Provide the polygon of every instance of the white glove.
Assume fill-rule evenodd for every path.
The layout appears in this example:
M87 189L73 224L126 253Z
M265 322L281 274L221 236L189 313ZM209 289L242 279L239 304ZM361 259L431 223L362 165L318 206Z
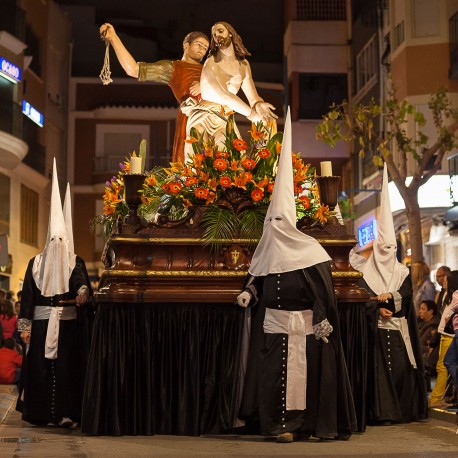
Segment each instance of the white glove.
M237 296L237 302L239 306L243 307L247 307L249 303L251 298L251 294L247 291L245 291L243 292Z

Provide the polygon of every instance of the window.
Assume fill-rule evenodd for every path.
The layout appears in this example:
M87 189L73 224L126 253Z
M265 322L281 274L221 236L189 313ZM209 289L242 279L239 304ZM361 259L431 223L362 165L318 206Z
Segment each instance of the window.
M316 21L346 21L346 0L297 0L297 20Z
M395 26L394 33L394 49L395 49L403 42L405 38L404 25L404 21L401 21L400 23Z
M150 130L148 125L132 124L98 124L96 128L96 144L95 173L112 173L117 172L119 168L118 164L122 162L135 150L138 155L140 142L144 137L147 141L147 149L149 144L149 132Z
M10 215L10 178L4 174L0 173L0 234L5 234L9 235Z
M356 57L356 93L362 90L369 83L373 84L376 80L378 69L378 48L376 36L375 34Z
M347 99L347 74L301 74L299 78L299 119L321 119L329 110L333 104L340 104L343 100Z
M440 34L439 3L437 2L431 2L431 0L414 0L413 9L413 36L418 38L423 37L436 36Z
M39 205L39 196L36 192L21 184L21 197L20 220L20 242L36 247L38 246L38 221L39 217L38 213Z

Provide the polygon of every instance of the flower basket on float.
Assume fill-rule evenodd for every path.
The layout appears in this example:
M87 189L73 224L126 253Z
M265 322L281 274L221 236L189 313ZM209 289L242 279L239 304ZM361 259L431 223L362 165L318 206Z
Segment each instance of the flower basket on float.
M232 239L258 240L262 233L264 217L272 195L278 160L281 149L282 133L276 132L274 126L265 126L261 123L252 125L248 142L236 136L233 127L233 116L229 114L224 148L218 148L211 136L199 134L194 128L186 141L192 145L193 153L183 162L172 163L169 168L156 168L145 174L143 185L138 191L141 196L142 205L138 205L138 213L150 226L164 228L192 227L201 229L203 240L214 248L219 246L218 241ZM320 202L316 180L315 168L304 162L299 154L293 154L294 188L299 226L307 228L323 227L333 213ZM120 172L107 183L104 196L104 214L96 218L95 222L104 225L106 235L111 233L117 220L126 218L129 206L123 198L124 176L130 172L130 163L127 159L121 166Z

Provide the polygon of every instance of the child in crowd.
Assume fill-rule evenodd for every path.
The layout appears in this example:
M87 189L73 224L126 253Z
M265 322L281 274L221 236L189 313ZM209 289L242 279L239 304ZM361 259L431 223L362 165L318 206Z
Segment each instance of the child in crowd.
M4 339L3 346L0 350L0 384L9 384L18 383L20 376L20 369L22 365L22 355L19 355L16 349L16 341L12 338Z
M0 303L0 321L3 331L3 339L11 338L17 329L17 317L14 312L14 307L12 303L8 300L4 300L4 301Z

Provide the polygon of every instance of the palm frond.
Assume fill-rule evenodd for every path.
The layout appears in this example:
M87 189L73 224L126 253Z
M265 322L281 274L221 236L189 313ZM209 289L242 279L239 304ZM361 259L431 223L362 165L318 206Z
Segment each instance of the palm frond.
M205 230L203 236L204 243L211 246L212 251L218 251L222 245L221 241L235 238L238 236L239 220L237 216L233 211L223 208L215 206L208 206L203 214L201 223Z
M246 210L239 215L240 221L239 229L240 237L245 239L254 240L249 244L254 246L260 238L262 236L264 220L266 215L267 207L256 207L258 208Z

